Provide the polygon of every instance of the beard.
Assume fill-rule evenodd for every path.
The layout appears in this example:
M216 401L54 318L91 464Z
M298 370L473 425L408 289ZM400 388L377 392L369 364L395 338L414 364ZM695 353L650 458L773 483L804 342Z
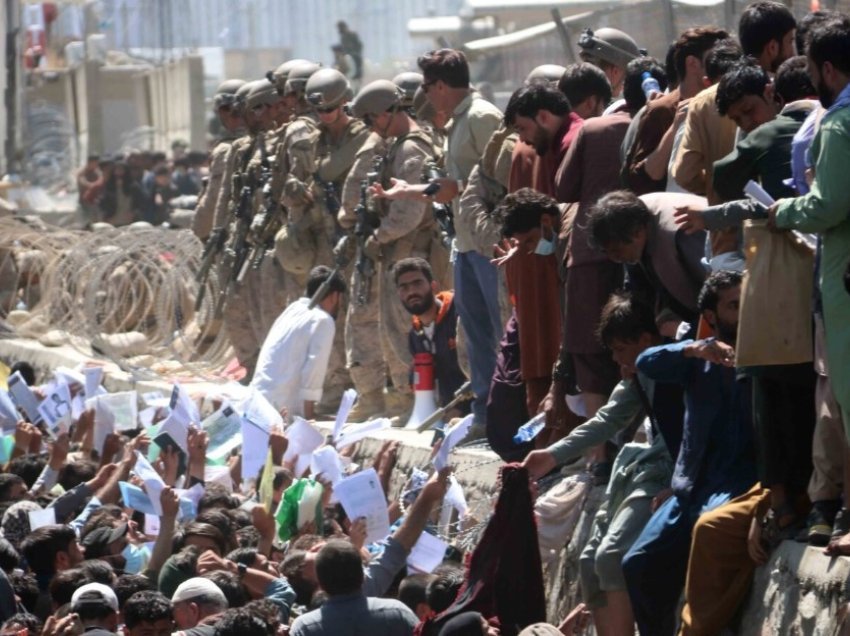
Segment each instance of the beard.
M435 302L434 294L429 294L424 297L411 297L402 303L406 310L412 315L416 316L424 314L432 308Z
M738 322L730 323L719 320L717 322L716 328L718 339L725 343L732 345L736 345Z
M835 101L836 97L835 93L821 80L818 84L817 88L819 100L823 107L827 109L832 106Z

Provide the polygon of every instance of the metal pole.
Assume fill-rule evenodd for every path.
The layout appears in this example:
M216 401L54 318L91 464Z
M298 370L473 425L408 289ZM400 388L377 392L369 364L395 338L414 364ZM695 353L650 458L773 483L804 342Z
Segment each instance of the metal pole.
M558 8L551 8L551 14L557 31L560 37L568 62L573 63L577 62L574 49L572 45L571 38L569 31L563 22L563 19Z

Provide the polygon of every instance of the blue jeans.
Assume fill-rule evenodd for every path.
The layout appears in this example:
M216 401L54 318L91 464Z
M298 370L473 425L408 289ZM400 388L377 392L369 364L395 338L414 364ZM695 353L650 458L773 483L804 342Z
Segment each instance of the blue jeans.
M476 422L486 426L486 407L491 380L495 369L498 346L502 331L498 298L498 271L486 257L475 251L458 253L454 269L455 292L454 303L466 335L472 387L475 397L472 407Z
M708 500L684 501L673 495L657 509L638 538L623 558L622 567L636 622L641 636L674 636L676 625L676 611L686 578L692 532L699 515L727 503L731 498L728 493L709 495Z

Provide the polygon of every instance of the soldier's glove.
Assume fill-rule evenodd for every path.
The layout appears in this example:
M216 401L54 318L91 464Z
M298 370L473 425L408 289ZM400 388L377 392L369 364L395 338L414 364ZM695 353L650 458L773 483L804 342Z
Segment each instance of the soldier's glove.
M366 241L364 245L364 251L367 257L374 261L378 261L381 260L381 245L374 236L370 236Z
M305 206L313 203L313 197L308 186L301 181L293 177L289 177L285 182L283 190L283 198L284 202L287 207L300 206Z

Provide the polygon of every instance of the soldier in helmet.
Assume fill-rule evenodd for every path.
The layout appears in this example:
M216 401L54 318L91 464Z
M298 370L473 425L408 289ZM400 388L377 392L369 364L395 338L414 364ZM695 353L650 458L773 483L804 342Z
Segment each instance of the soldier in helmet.
M312 222L307 230L315 236L316 248L316 264L334 265L333 247L338 244L343 232L337 217L341 208L341 197L345 182L358 153L371 133L363 122L350 116L345 107L353 96L348 79L337 69L320 69L309 78L305 86L306 101L314 108L319 124L314 150L314 161L315 171L312 176L312 195L314 203L311 210ZM350 384L350 378L345 366L344 330L337 331L326 378L323 396L324 404L328 406L338 402L343 392ZM350 264L340 273L350 276L354 264ZM342 311L346 311L347 304L343 304Z
M567 69L563 66L555 64L544 64L534 68L528 75L525 80L526 85L538 81L544 81L550 83L550 85L556 86Z
M640 57L642 53L633 39L623 31L614 28L606 27L594 31L589 28L584 30L579 40L580 56L583 61L591 63L602 69L608 78L615 98L621 96L626 72L626 67L631 60Z
M265 79L247 83L236 92L236 100L249 133L234 143L229 154L213 228L225 228L227 238L220 275L224 325L239 361L251 377L263 341L272 323L283 309L285 301L283 274L272 257L258 258L266 252L261 229L256 225L262 211L268 213L269 197L263 193L264 185L270 178L271 165L266 146L265 134L275 127L275 105L280 101L274 85Z
M301 62L291 67L284 88L284 99L293 115L276 150L276 172L273 190L285 213L285 221L276 239L276 257L283 269L289 273L290 286L288 293L291 301L298 298L306 284L308 274L316 262L317 250L315 236L310 230L315 215L312 183L315 166L315 147L318 134L318 118L312 105L307 102L305 92L307 81L321 66L312 62Z
M399 260L413 256L428 258L436 229L429 202L420 200L393 200L379 199L371 201L381 223L365 243L365 253L379 265L380 291L380 328L385 357L394 389L384 397L387 412L401 416L412 408L412 394L409 384L410 355L407 340L409 318L397 301L391 269ZM389 189L396 178L413 184L421 182L426 161L433 158L432 140L402 106L403 92L388 80L379 80L366 85L355 98L352 109L375 133L388 142L388 149L376 171L376 186ZM379 402L384 378L374 378L376 386L358 387L358 391L369 401ZM363 349L364 343L347 342L347 349L353 353ZM354 338L367 336L372 343L375 335L350 333ZM353 367L359 361L350 359L348 364Z
M227 156L233 143L243 132L243 121L239 109L235 107L236 93L246 82L233 78L220 84L214 97L214 106L225 133L210 155L208 180L198 200L192 227L193 231L200 240L205 241L212 230L216 203L224 179Z

